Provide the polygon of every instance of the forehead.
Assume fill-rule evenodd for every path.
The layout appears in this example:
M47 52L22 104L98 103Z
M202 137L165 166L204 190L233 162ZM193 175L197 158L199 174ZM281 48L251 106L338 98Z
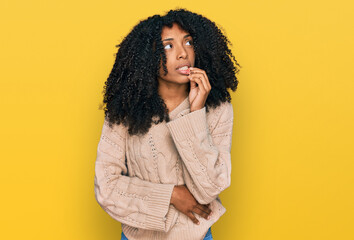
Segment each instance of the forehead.
M172 27L170 28L166 26L165 25L162 29L161 37L163 38L168 37L173 37L175 35L184 34L188 34L188 32L181 28L177 23L173 23Z

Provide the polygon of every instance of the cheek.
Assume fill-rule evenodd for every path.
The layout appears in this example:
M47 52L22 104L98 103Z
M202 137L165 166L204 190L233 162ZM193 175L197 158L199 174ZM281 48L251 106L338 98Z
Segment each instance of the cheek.
M159 70L160 76L165 76L165 77L169 75L173 74L173 68L170 67L168 63L166 63L167 73L167 75L165 72L163 68L162 62L160 65L160 69Z
M171 75L176 74L174 65L169 62L169 59L173 57L168 55L170 54L168 52L164 53L166 54L166 65L165 63L168 72L167 75L164 75L165 73L163 69L162 60L161 58L160 65L160 75L163 76Z
M194 60L195 56L195 52L193 48L190 52L190 58L191 56Z
M168 63L168 59L166 63L166 65L165 63L168 73L167 74L169 75L173 73L173 69L174 70L172 65ZM162 63L160 68L162 72L164 71L163 68Z

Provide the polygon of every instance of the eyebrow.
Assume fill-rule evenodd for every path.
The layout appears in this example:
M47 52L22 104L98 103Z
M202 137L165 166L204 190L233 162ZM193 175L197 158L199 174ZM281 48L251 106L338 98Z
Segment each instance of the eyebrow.
M172 38L168 38L163 40L161 41L175 40ZM185 38L190 36L192 35L188 34L183 37Z

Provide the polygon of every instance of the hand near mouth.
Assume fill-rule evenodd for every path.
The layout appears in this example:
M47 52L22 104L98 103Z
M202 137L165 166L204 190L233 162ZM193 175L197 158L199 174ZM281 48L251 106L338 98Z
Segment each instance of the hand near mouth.
M189 95L190 107L190 111L192 112L201 109L205 106L206 100L211 89L211 86L208 78L207 75L204 70L194 67L189 67L190 73L188 77L190 80L190 90Z

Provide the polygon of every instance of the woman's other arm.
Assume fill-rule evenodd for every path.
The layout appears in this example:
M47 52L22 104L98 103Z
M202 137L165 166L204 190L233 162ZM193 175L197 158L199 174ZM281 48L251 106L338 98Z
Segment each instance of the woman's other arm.
M216 115L213 120L214 125L210 132L206 117L206 111L205 106L201 109L191 112L166 124L169 129L184 164L184 173L186 184L188 188L200 204L207 204L213 201L225 189L231 185L231 150L233 123L233 108L231 103L226 102L220 105Z

